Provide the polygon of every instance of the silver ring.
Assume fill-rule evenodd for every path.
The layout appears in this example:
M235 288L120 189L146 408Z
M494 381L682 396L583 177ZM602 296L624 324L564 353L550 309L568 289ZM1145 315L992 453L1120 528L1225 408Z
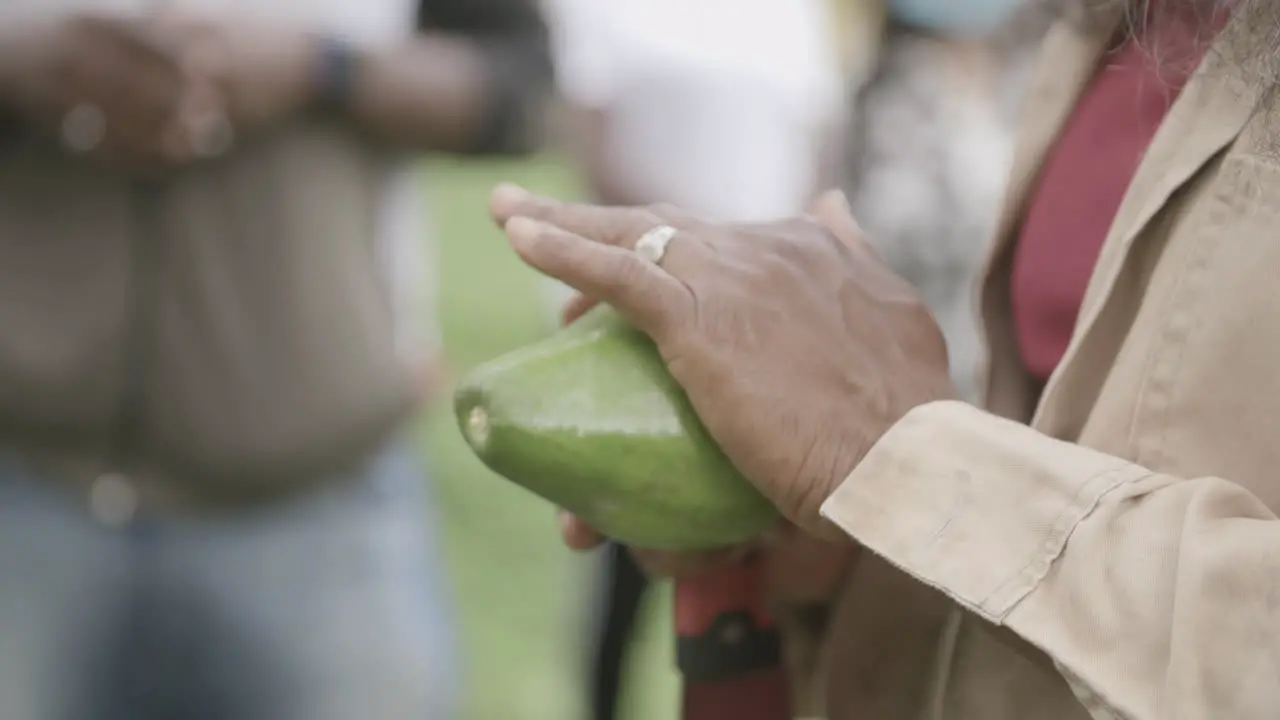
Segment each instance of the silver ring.
M645 232L635 243L635 252L646 260L655 264L660 264L671 242L678 232L676 228L668 225L659 225Z
M96 149L105 137L106 131L106 117L101 108L94 104L84 103L74 107L64 116L61 127L62 141L68 150L78 153L87 153Z
M234 129L226 115L220 112L211 112L192 119L193 128L192 139L193 151L199 157L208 159L220 156L229 151L234 143Z

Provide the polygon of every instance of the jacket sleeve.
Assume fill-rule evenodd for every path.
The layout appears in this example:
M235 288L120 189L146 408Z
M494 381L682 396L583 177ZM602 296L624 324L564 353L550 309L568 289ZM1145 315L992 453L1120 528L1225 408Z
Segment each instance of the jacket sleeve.
M439 32L457 35L478 44L487 59L490 77L488 107L484 123L477 128L469 149L470 154L522 154L537 150L545 134L545 111L554 86L554 77L549 30L538 0L420 0L418 16L419 29L425 32Z
M1153 472L1115 457L1054 439L962 403L946 402L917 407L885 436L823 506L823 514L870 550L989 621L1015 633L1048 655L1095 718L1142 720L1181 718L1270 719L1280 707L1280 521L1261 501L1238 485L1213 477L1181 478Z

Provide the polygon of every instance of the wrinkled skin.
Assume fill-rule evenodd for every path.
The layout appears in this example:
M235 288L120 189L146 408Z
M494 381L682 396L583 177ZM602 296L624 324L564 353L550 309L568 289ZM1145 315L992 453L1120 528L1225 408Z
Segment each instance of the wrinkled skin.
M757 547L769 547L774 585L806 600L832 591L854 552L848 537L820 516L820 507L885 432L911 409L923 403L953 397L942 335L915 290L888 269L865 242L841 194L825 194L806 217L755 225L706 223L671 208L610 208L559 203L508 185L495 190L490 209L522 260L577 289L584 295L565 310L568 320L585 310L595 298L611 305L652 338L708 430L736 466L787 518L789 525L749 546L702 554L635 551L643 567L652 574L682 576L737 558ZM632 253L636 239L660 222L680 230L658 266ZM572 516L561 513L561 532L570 547L588 548L602 541L598 534Z

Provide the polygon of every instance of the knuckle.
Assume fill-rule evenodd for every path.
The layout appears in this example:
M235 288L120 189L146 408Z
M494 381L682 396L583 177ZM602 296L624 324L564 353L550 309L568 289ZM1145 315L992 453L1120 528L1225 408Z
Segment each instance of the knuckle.
M660 221L678 227L689 227L695 225L695 221L692 215L678 206L673 204L664 202L649 206L647 210L651 216Z
M634 285L642 279L648 269L645 265L645 261L631 253L615 253L613 257L610 275L610 280L624 286Z
M682 211L674 204L666 202L661 202L647 205L645 210L654 216L660 218L666 218L681 215Z
M566 259L564 249L553 233L545 231L534 233L524 244L524 254L537 264L559 264L562 260Z
M638 239L643 234L660 225L669 224L661 212L655 210L653 206L644 206L646 207L632 209L619 217L617 229L617 233L633 241Z
M649 205L643 208L644 218L649 227L659 224L666 224L681 230L690 230L699 228L703 225L692 214L680 207L671 203L663 202Z

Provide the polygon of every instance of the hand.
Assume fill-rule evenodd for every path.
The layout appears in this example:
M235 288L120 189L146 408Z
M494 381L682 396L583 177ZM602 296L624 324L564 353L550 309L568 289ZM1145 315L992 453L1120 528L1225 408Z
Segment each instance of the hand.
M194 17L173 11L157 19L152 29L159 41L181 53L186 70L211 83L225 100L228 119L238 133L250 132L277 124L294 116L309 106L316 92L317 64L317 45L311 35L296 29L234 22L210 17Z
M820 518L819 507L889 428L917 405L953 396L942 334L915 290L887 269L877 254L866 245L841 195L824 195L810 216L769 224L745 225L704 223L671 209L608 208L558 203L506 185L495 192L490 208L520 256L533 267L611 305L653 340L705 426L734 464L791 521L813 536L844 537ZM632 251L638 236L664 222L680 230L659 265L646 261Z
M50 134L70 133L85 144L77 149L116 164L145 169L186 161L195 156L209 117L217 113L219 100L211 87L186 74L179 57L151 38L144 25L131 20L84 15L54 23L34 26L7 25L0 32L0 101L27 123Z
M847 540L829 541L801 531L793 525L785 525L769 535L733 548L704 552L675 552L630 547L630 552L646 575L653 578L678 578L700 573L758 552L763 559L767 595L771 601L787 605L819 604L828 602L835 594L859 551L858 546ZM561 509L557 515L563 542L572 549L583 551L593 549L607 540L579 518ZM567 302L562 312L562 323L570 324L598 303L586 295L578 295Z

